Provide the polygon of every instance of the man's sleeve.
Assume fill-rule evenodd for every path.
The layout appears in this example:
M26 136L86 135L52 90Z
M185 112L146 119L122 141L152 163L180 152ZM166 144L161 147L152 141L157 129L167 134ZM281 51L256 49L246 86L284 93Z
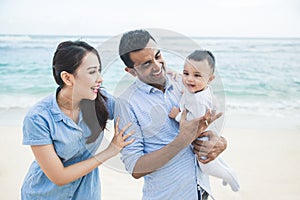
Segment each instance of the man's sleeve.
M136 163L139 158L144 155L144 143L141 131L138 120L131 105L127 102L129 101L119 98L117 98L115 102L115 108L114 117L116 122L118 116L119 118L120 116L119 126L119 130L120 130L126 125L129 123L133 124L126 130L125 135L129 133L130 131L134 130L134 134L127 139L128 140L132 139L133 138L135 139L133 143L124 147L121 152L121 159L124 164L127 171L132 174Z

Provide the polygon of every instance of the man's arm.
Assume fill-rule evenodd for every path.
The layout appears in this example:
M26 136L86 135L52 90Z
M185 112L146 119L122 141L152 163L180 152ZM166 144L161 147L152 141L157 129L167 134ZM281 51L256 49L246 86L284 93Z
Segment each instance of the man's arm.
M145 154L144 151L144 139L139 125L139 121L131 106L125 98L120 100L120 98L116 101L115 108L115 118L120 115L120 125L121 127L131 121L132 125L126 132L133 130L136 132L130 137L128 139L134 138L135 140L133 143L127 146L121 151L122 155L121 158L124 163L127 170L131 173L134 178L139 178L144 176L162 167L175 156L184 148L191 144L207 127L207 126L221 115L213 113L208 113L202 117L189 121L186 120L186 110L183 111L182 116L180 123L180 129L178 134L176 138L171 142L167 145L158 150ZM206 123L208 120L208 124Z
M175 156L184 148L188 146L191 142L197 138L198 134L199 119L190 121L185 120L186 116L186 110L183 110L182 117L180 123L180 130L178 135L172 142L160 149L150 153L144 155L139 158L136 163L133 171L132 176L137 179L146 175L162 167Z
M139 178L144 176L162 167L183 149L193 142L208 126L208 125L214 121L222 115L222 113L216 114L209 111L203 116L201 118L197 118L193 120L189 121L186 120L186 110L183 110L180 122L180 131L177 137L170 143L164 147L158 150L144 155L139 158L134 168L132 175L135 178ZM210 118L209 122L206 121Z

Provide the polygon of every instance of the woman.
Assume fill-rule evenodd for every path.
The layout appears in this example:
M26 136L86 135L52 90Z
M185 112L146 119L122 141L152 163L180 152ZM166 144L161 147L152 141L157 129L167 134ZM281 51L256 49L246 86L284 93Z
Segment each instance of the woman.
M25 178L21 191L22 199L53 199L57 200L76 199L101 199L101 189L98 169L97 167L110 158L117 155L123 147L133 142L133 140L125 141L133 132L123 137L124 131L130 126L129 124L119 131L118 120L116 121L115 132L114 136L109 146L104 150L98 154L94 155L100 144L103 138L103 133L108 119L113 119L114 101L113 97L99 88L103 80L100 75L101 67L100 57L96 49L84 42L80 41L67 41L59 44L54 55L53 62L53 75L57 84L59 85L55 93L43 99L30 109L24 120L23 131L23 144L30 145L35 157L35 160L30 167L29 171Z

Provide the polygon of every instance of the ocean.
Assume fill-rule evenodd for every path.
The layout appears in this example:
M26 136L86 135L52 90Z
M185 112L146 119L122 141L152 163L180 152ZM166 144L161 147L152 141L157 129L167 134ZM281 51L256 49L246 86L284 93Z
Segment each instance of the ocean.
M300 115L300 38L228 38L190 37L192 42L202 48L212 51L216 58L217 92L224 101L225 110L232 112L254 114L265 116L292 116L299 119ZM127 86L126 81L133 81L125 75L124 66L117 55L117 44L110 41L117 41L118 37L102 36L50 36L28 35L0 35L0 125L16 120L15 114L23 113L31 106L44 96L54 92L56 85L52 76L52 57L57 45L61 42L67 40L83 40L98 48L103 62L103 69L104 87L113 94ZM163 42L162 52L165 57L168 67L179 72L183 69L184 55L195 50L195 46L188 43L181 44L177 37L162 37L158 43ZM106 49L111 44L116 46ZM19 118L16 123L21 123Z

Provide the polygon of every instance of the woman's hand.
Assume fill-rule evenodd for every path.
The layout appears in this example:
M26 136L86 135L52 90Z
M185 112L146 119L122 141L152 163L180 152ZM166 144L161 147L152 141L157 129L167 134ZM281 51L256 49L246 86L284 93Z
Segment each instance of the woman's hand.
M129 123L119 131L119 122L120 118L118 116L115 127L114 137L113 137L111 142L107 149L108 150L113 154L113 156L117 155L124 147L130 144L134 141L134 138L130 139L132 140L126 141L127 137L128 139L134 132L134 130L125 135L124 134L127 129L131 126L131 123Z

